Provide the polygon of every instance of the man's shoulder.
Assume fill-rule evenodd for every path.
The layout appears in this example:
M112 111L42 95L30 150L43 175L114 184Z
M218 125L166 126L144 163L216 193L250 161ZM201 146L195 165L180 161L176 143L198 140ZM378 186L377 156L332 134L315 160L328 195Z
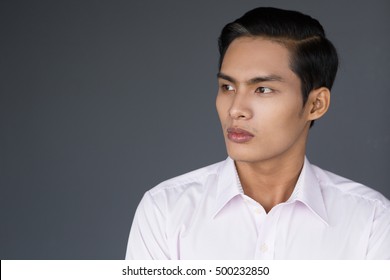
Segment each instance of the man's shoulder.
M181 192L194 187L199 189L200 188L205 187L207 181L209 181L211 177L217 176L219 170L223 165L226 161L221 161L216 163L205 166L166 180L160 183L148 191L153 196L163 192Z
M359 201L365 201L368 203L373 203L381 205L382 207L390 209L390 201L386 197L376 190L363 184L357 182L334 173L323 169L313 164L312 167L321 187L323 192L331 192L338 195L335 197L349 197Z

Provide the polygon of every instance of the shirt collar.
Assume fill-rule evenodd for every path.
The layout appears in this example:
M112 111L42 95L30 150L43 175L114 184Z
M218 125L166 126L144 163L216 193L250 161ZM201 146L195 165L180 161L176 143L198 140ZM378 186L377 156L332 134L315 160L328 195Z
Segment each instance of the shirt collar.
M214 218L230 200L234 197L238 195L243 194L243 190L239 181L238 174L234 162L229 156L223 163L218 172L217 188L216 201L213 218Z
M301 202L305 205L327 225L328 225L328 218L323 196L321 190L320 186L319 181L312 166L305 156L304 164L294 190L292 194L286 203L297 201Z
M289 199L285 203L291 203L299 200L327 225L328 225L328 218L322 194L319 183L312 166L306 157L305 157L303 166L299 177L293 192ZM213 218L217 215L231 199L238 195L240 195L244 193L241 186L236 168L233 160L229 156L222 165L218 173L216 201Z

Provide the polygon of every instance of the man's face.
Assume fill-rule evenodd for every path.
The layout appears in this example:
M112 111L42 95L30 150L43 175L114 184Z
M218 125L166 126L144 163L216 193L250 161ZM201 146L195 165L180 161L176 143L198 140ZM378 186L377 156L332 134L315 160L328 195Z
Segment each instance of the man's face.
M259 37L243 37L234 40L228 48L224 57L218 77L219 85L218 95L216 101L216 106L221 123L229 156L235 160L250 163L264 162L268 160L284 158L304 154L308 130L310 123L307 118L308 110L303 104L300 79L289 67L289 50L281 44Z

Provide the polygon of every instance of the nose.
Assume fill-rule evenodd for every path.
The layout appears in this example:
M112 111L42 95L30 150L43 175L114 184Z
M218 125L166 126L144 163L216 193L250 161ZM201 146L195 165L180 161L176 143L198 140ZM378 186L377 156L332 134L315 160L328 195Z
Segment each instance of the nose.
M252 116L252 112L249 106L248 105L248 101L246 97L242 95L236 94L232 104L229 110L229 114L232 119L237 120L241 120L250 119Z

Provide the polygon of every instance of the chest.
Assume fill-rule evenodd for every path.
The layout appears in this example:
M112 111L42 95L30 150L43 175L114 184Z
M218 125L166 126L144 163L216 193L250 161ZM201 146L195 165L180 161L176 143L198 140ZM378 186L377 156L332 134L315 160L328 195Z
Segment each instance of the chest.
M282 206L266 215L261 209L248 205L227 207L217 215L213 217L201 212L192 218L190 222L178 226L171 239L171 253L179 259L359 259L364 258L365 251L366 233L359 230L359 226L352 221L343 221L339 216L337 220L330 217L330 224L324 222L305 206L300 204Z

